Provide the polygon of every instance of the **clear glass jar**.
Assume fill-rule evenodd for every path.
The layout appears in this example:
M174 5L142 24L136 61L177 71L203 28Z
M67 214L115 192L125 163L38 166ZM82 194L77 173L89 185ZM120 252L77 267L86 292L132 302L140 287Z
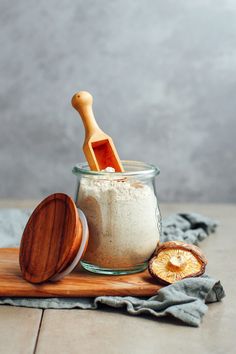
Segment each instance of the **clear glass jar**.
M153 165L135 161L122 161L125 172L121 173L114 173L91 171L86 163L81 163L73 168L73 173L77 176L78 182L76 196L76 205L83 211L86 216L89 228L89 240L87 249L81 263L84 268L95 273L108 274L126 274L139 272L147 268L148 261L158 245L161 231L161 218L156 195L155 178L159 173L159 169Z

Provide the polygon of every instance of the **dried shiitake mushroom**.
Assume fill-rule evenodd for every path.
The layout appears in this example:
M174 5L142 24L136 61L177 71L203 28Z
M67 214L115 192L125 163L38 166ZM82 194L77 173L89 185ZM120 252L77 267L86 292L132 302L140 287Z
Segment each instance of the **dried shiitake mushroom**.
M166 284L170 284L182 279L190 277L196 277L202 275L205 271L207 260L200 249L196 246L182 242L178 241L169 241L161 244L157 250L154 257L150 259L148 268L151 275L160 282Z

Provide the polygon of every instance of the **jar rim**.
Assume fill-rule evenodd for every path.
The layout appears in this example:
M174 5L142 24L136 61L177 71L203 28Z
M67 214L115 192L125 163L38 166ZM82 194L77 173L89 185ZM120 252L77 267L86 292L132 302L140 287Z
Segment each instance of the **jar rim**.
M116 177L119 176L119 177L132 176L136 176L140 175L148 177L153 177L159 174L160 173L160 169L156 166L155 165L139 161L127 160L121 160L121 162L124 167L128 167L128 170L125 170L125 172L118 172L114 173ZM90 170L87 162L83 162L75 165L72 170L72 173L78 176L79 175L101 176L102 177L114 174L111 172L112 173L101 171L92 171ZM133 166L133 171L132 169Z

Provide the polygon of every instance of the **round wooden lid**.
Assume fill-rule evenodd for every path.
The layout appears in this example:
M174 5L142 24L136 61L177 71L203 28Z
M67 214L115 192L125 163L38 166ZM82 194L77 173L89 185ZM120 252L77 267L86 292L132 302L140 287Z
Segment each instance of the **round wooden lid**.
M38 205L32 214L24 230L20 246L20 255L19 260L23 278L32 283L40 283L48 280L68 267L73 261L76 256L81 245L82 237L82 226L75 203L72 198L62 193L56 193L49 196Z

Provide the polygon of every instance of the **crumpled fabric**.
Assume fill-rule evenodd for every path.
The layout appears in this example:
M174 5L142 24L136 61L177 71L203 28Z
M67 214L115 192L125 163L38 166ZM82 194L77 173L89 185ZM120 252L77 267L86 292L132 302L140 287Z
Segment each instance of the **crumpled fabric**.
M125 310L131 315L151 315L154 319L160 317L171 316L183 322L187 325L195 327L199 326L208 308L207 304L220 301L225 295L224 289L220 282L208 276L205 275L200 277L184 279L159 290L157 294L149 298L139 297L101 296L94 298L0 298L0 304L46 309L50 308L53 309L98 309L102 306L106 306L114 308L118 310ZM190 243L197 244L216 230L217 222L211 219L196 213L185 213L183 214L173 214L163 219L161 241L178 240ZM30 213L29 211L23 211L15 209L2 209L0 212L0 247L14 247L18 245L20 240L21 235Z
M161 240L162 242L178 240L197 245L208 236L212 233L214 233L217 227L218 223L215 221L209 218L196 213L181 213L179 214L173 214L163 219L162 226L162 236Z

